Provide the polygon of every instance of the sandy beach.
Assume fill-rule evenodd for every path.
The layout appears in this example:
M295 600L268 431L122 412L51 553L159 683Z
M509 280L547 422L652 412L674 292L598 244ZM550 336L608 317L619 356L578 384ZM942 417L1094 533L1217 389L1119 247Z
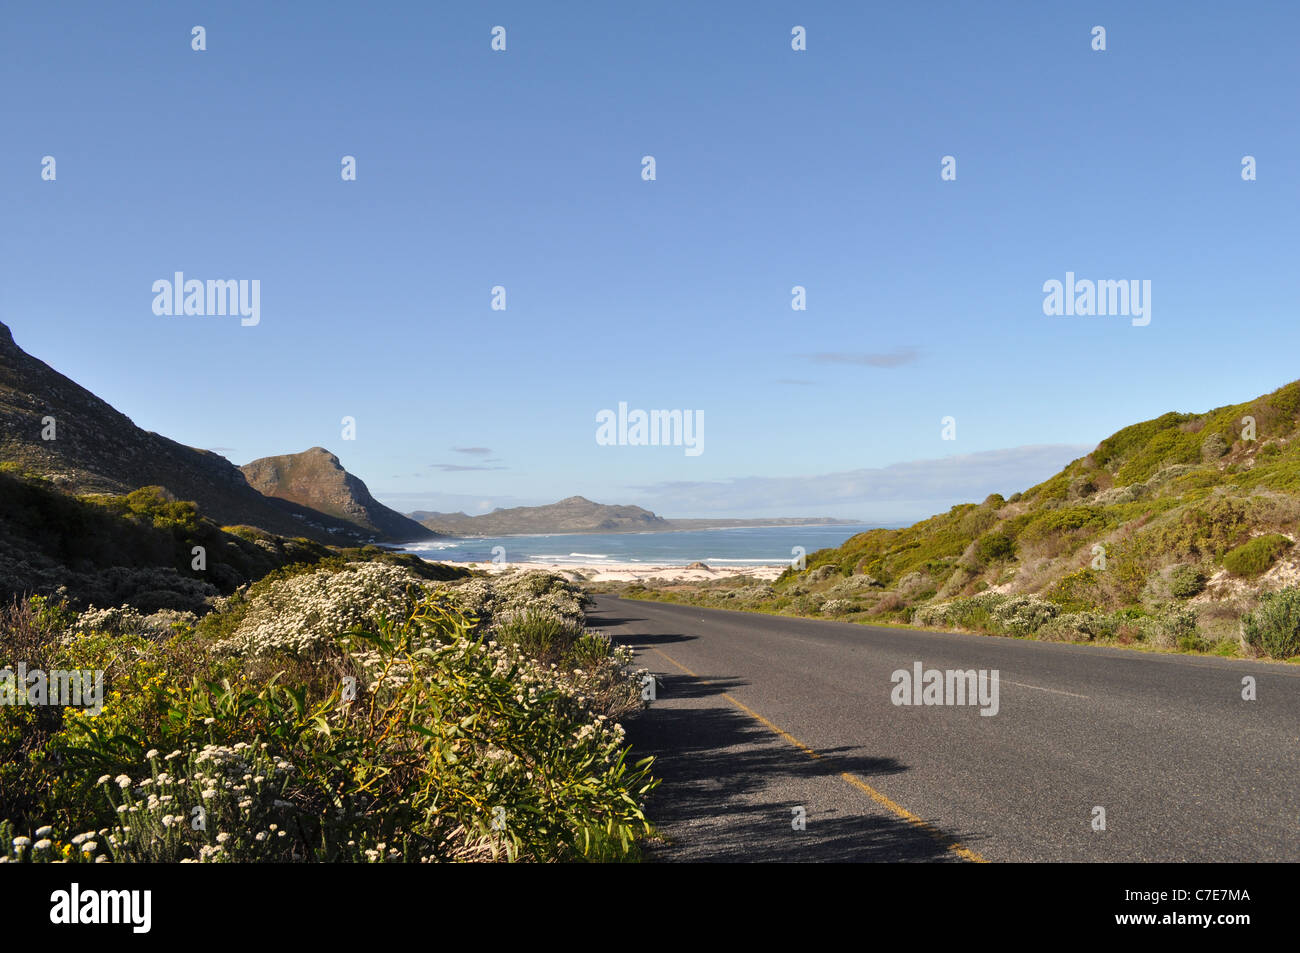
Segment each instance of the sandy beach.
M557 573L572 581L605 582L647 582L651 580L672 581L703 581L736 577L745 577L760 581L770 581L778 577L785 569L785 565L725 566L702 568L687 566L662 566L639 563L608 563L596 566L580 566L564 563L530 562L504 563L478 562L458 564L495 574L506 571L536 569Z

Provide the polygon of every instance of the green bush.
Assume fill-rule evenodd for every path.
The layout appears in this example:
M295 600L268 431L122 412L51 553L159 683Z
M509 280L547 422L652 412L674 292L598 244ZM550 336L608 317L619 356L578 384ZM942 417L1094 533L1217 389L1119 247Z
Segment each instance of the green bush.
M1239 577L1253 577L1261 574L1269 568L1279 555L1292 546L1291 540L1281 534L1273 533L1255 538L1227 552L1223 558L1224 567L1232 574Z
M975 555L980 564L984 564L1013 559L1016 551L1014 540L1007 533L993 532L985 535L978 540Z
M154 638L136 631L157 621L119 610L83 614L67 637L46 647L52 667L104 670L104 706L98 714L80 708L0 706L0 823L0 862L98 859L117 861L404 861L510 859L541 861L637 859L639 841L650 831L642 805L652 785L646 761L631 766L618 717L641 707L641 673L630 669L631 653L551 615L517 622L514 643L488 639L515 620L490 631L450 606L446 590L430 586L395 612L370 590L356 588L358 568L350 566L301 606L289 599L310 575L299 574L271 582L252 598L253 608L275 594L323 625L309 640L285 638L276 626L293 619L240 613L259 652L214 653L211 632L186 625ZM45 639L33 620L61 621L59 608L40 602L23 604L25 657ZM501 581L514 606L545 581ZM396 567L374 566L369 574L390 575L395 593L411 583ZM359 598L376 611L358 614L349 607ZM206 824L190 823L200 805Z
M1206 583L1206 578L1204 574L1198 567L1191 565L1178 565L1171 571L1169 577L1170 591L1173 597L1183 599L1193 597L1204 590Z
M1265 594L1254 611L1245 615L1242 620L1242 635L1247 644L1271 658L1284 659L1300 654L1300 589L1288 588L1274 593Z
M1162 648L1199 649L1204 646L1197 630L1197 616L1194 610L1187 606L1165 607L1158 615L1142 617L1136 620L1142 639L1147 642Z
M1087 567L1065 576L1043 593L1044 598L1060 606L1063 612L1085 612L1099 608L1104 598L1103 591L1100 584L1100 572Z

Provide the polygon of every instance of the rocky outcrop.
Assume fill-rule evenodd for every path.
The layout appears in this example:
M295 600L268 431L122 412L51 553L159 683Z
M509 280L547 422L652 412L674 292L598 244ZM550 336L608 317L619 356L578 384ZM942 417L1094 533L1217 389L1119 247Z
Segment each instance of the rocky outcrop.
M379 534L350 522L286 500L268 498L249 485L240 469L219 454L182 445L159 434L143 430L103 400L18 347L9 328L0 323L0 462L20 471L41 476L66 492L124 494L145 486L160 485L176 498L196 502L202 514L222 525L247 525L280 535L348 545L366 541Z
M364 532L397 541L428 538L438 535L419 523L385 506L373 498L363 481L344 469L337 456L322 447L313 447L307 451L258 459L239 468L250 485L266 496L285 500L308 507L351 524Z

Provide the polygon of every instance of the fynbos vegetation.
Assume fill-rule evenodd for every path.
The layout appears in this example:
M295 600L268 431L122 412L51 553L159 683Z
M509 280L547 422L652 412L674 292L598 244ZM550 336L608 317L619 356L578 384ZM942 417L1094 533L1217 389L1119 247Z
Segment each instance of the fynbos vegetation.
M363 861L635 859L649 828L642 802L652 786L647 762L630 765L619 719L641 708L641 674L630 669L631 655L583 626L583 595L558 577L529 572L492 581L435 582L401 565L340 561L286 568L223 600L201 620L189 613L98 610L80 613L40 596L10 606L3 621L6 648L33 665L103 671L106 683L102 713L45 705L0 707L0 861Z
M965 504L901 530L869 530L834 548L811 553L805 570L790 569L770 586L751 586L734 580L634 589L629 594L672 601L864 622L895 622L1064 641L1096 641L1171 649L1288 658L1299 653L1284 610L1300 582L1300 562L1294 554L1294 528L1300 518L1300 382L1253 401L1200 414L1169 414L1122 430L1048 480L1007 500L995 493L979 504Z

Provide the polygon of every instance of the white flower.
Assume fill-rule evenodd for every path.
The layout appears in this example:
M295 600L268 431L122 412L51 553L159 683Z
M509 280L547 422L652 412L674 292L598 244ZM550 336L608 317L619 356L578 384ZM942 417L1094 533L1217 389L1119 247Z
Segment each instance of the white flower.
M121 789L127 789L131 784L131 780L126 774L121 774L114 779L115 781Z
M35 832L35 836L38 838L46 838L52 836L54 831L53 827L48 825L38 828Z
M147 751L145 756L147 760L152 760L157 758L160 753L157 749L152 748Z

